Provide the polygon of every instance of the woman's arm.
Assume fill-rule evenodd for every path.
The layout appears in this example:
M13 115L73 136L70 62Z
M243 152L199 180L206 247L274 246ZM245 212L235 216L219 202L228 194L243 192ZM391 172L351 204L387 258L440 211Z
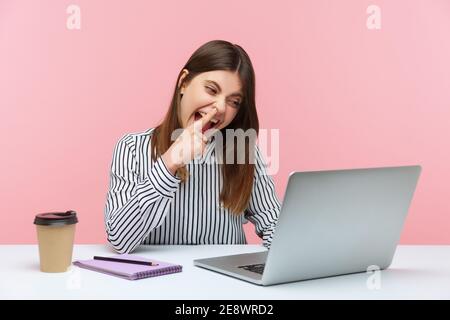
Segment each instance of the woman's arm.
M139 181L137 170L135 143L130 135L126 135L116 143L111 166L109 190L107 194L105 209L105 226L108 240L118 253L127 253L133 251L149 234L155 228L161 225L176 191L181 181L180 179L172 175L165 165L162 158L158 158L149 170L149 174L143 181Z
M274 184L272 177L267 174L266 163L257 145L255 147L255 167L254 182L252 192L247 210L245 212L245 218L254 224L257 235L263 240L263 245L269 249L280 211L281 206L276 194Z

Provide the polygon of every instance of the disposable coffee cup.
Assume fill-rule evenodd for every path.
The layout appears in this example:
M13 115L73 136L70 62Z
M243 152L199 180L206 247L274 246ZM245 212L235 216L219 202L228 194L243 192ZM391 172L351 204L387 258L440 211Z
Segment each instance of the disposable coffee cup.
M40 270L43 272L49 272L53 273L60 272L66 272L72 261L73 243L74 241L75 227L78 220L75 211L72 210L64 212L53 212L37 214L35 217L34 224L36 225L39 248L40 264Z

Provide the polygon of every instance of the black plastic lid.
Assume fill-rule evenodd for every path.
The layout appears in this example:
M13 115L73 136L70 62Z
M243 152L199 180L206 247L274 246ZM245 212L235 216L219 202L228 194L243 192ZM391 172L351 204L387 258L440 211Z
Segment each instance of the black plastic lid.
M68 210L70 211L62 212L53 212L37 214L34 221L34 224L39 225L49 226L58 225L67 225L76 224L78 221L76 214L76 212L72 210Z

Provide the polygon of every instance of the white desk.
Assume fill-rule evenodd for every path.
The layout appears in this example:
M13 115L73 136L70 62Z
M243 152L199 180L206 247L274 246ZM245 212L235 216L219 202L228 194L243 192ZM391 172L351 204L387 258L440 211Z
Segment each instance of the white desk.
M360 299L450 299L450 246L399 246L390 269L380 272L381 280L379 289L368 289L367 279L374 274L363 273L264 287L258 286L193 266L192 259L266 250L260 245L171 246L142 246L134 253L157 259L183 264L183 272L159 277L135 281L126 280L74 267L65 273L49 274L40 272L37 245L0 245L0 255L2 259L0 266L0 299L226 299ZM95 255L112 254L111 249L105 245L75 245L73 259L90 259Z

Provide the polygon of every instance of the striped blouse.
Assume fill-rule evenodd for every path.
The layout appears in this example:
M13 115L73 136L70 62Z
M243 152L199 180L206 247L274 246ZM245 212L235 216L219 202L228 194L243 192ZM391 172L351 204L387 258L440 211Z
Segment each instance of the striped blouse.
M141 244L247 244L243 225L249 221L254 224L256 233L262 240L265 247L270 248L272 237L280 211L280 203L275 192L273 180L267 173L264 159L258 147L255 148L255 170L253 187L248 207L242 215L233 215L220 204L219 198L222 181L220 166L215 160L214 137L208 142L203 157L192 160L187 166L189 176L185 184L169 171L160 157L153 161L149 155L149 145L153 128L142 132L125 134L117 143L114 149L110 172L110 179L104 212L105 226L108 241L118 253L129 253Z

